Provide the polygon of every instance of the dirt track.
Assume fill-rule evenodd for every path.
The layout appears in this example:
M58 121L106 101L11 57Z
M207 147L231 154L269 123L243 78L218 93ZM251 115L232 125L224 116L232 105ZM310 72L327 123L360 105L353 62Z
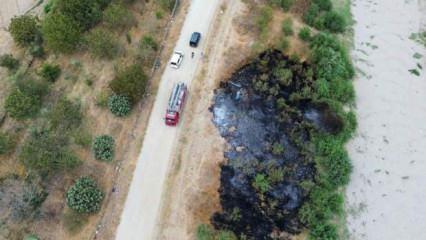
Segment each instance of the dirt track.
M191 49L188 45L190 34L194 31L200 31L204 37L208 32L212 20L220 1L217 0L206 2L202 0L193 0L181 32L181 36L176 46L176 50L183 51L186 55L181 67L177 70L170 68L166 68L162 78L148 125L142 148L127 198L125 206L121 218L121 222L118 228L116 239L155 239L155 229L160 208L161 198L163 191L163 187L171 161L176 140L179 133L179 128L173 128L165 126L163 119L169 95L174 83L182 81L186 83L191 90L190 84L195 74L197 67L201 60L201 53L205 46L202 39L201 45L196 49ZM191 51L195 51L195 59L190 58Z

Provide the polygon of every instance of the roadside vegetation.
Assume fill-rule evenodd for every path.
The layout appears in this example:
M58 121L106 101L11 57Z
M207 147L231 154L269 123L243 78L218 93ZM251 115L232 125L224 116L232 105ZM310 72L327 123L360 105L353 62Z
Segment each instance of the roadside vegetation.
M11 21L8 30L17 47L16 51L0 56L0 67L8 70L0 73L2 93L0 112L0 190L6 197L0 199L0 204L11 210L0 213L0 239L37 239L54 238L65 229L68 237L74 236L78 239L91 238L104 207L106 196L112 186L118 164L114 159L124 154L123 148L131 143L122 133L133 130L132 121L125 122L124 117L137 119L134 108L144 100L150 84L148 74L158 53L165 26L175 2L170 0L141 1L127 0L51 0L41 6L44 11L38 16L31 13L14 17ZM41 224L47 227L48 231L35 227ZM84 227L89 227L90 231L80 231ZM65 207L57 208L59 202ZM155 15L150 12L160 13Z
M300 179L295 183L291 172L296 170L294 166L274 167L274 172L265 166L264 162L271 164L266 158L256 164L247 159L241 175L239 171L239 164L230 159L231 163L222 165L221 186L219 191L223 210L212 215L211 222L215 229L207 225L200 225L196 231L197 239L218 239L216 233L222 231L230 231L241 239L261 238L266 239L273 239L271 229L284 231L296 234L301 232L296 223L300 224L309 232L309 239L345 239L344 230L341 221L344 217L344 188L349 181L352 167L345 145L352 136L356 128L356 118L352 108L355 97L352 81L354 70L342 35L346 33L351 22L349 10L349 6L341 3L338 7L331 0L291 1L272 0L265 4L250 4L253 21L258 34L257 42L253 44L254 56L253 63L260 76L253 76L253 89L277 108L277 117L286 130L286 124L292 123L293 132L281 132L289 138L292 150L296 146L303 157L299 160L305 164L314 166L313 178ZM298 207L295 215L287 208L284 213L278 213L276 207L282 200L273 198L286 182L294 182L303 193L303 203ZM307 103L311 106L316 106L334 117L334 130L319 129L304 121L297 123L303 115L302 106ZM270 153L279 159L288 149L278 141L270 142ZM281 37L271 36L270 29L276 15L281 15L285 14L281 23ZM283 52L290 59L276 63L270 50L271 46ZM240 191L237 186L228 183L227 177L231 178L232 174L238 174L239 184L251 182ZM306 46L307 51L299 55L294 53L301 53L290 44L295 43L299 46ZM238 194L247 194L253 190L257 193L251 198L245 195L238 198ZM286 214L290 214L286 219L286 225L279 219ZM301 66L297 67L288 64L293 61ZM254 163L255 173L250 172ZM300 18L303 22L295 23ZM259 205L255 199L260 199ZM301 58L307 62L301 62Z

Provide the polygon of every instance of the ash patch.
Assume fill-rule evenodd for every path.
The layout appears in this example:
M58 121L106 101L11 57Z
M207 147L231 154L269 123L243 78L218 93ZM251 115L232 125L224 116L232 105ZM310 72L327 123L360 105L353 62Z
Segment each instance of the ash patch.
M306 186L313 183L315 172L312 150L310 146L310 131L337 131L340 127L338 119L325 105L318 105L302 95L312 86L314 81L309 65L290 60L277 51L267 51L259 56L255 61L243 67L215 91L214 103L211 108L214 123L222 136L227 140L228 149L224 154L229 162L222 166L221 175L220 197L223 210L214 214L211 219L213 225L218 229L230 230L239 236L244 236L248 239L270 239L285 232L293 234L299 233L303 228L298 217L298 212L309 191Z

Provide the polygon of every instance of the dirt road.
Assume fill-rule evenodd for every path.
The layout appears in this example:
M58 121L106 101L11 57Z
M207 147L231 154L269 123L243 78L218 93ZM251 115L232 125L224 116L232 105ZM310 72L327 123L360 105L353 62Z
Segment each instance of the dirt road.
M416 64L426 67L426 49L408 38L413 33L425 31L426 1L408 0L404 1L396 0L354 0L352 10L355 21L355 48L354 52L355 64L359 71L359 76L355 83L357 97L358 135L348 146L354 166L354 170L351 182L347 189L348 224L350 239L366 239L371 240L394 239L426 239L425 223L426 219L425 190L426 174L426 107L426 84L425 71L420 69ZM417 69L420 73L420 77L410 73L409 69Z
M155 232L159 214L164 184L171 161L175 143L180 131L179 128L169 127L165 126L163 119L167 104L168 98L174 83L184 81L189 87L189 91L191 95L190 85L198 66L202 60L202 52L205 47L203 38L198 49L193 49L188 46L190 36L193 31L197 31L206 36L219 4L220 0L193 0L188 13L177 44L175 50L183 51L185 55L182 65L178 70L168 67L163 74L156 98L154 106L152 110L142 148L138 161L122 215L120 224L117 231L116 239L128 240L135 239L156 239ZM191 60L191 52L195 51L195 57Z

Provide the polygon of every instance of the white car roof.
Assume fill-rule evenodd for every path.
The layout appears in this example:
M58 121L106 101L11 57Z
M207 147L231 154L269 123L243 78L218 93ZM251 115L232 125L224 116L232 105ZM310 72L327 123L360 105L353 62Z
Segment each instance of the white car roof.
M175 52L172 57L171 60L171 62L177 63L180 57L181 57L181 53Z

